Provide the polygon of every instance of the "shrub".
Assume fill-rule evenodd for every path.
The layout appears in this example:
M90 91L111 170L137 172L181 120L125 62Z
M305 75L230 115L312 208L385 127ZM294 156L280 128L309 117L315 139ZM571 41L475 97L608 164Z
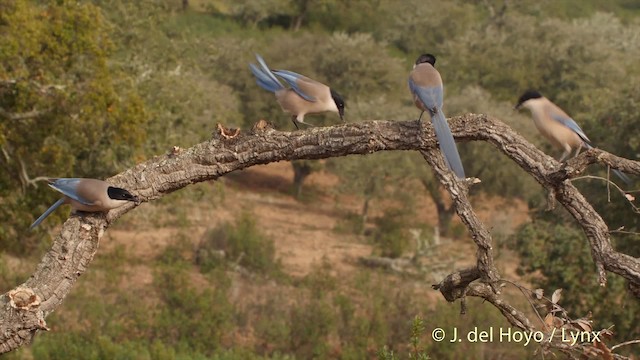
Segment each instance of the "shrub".
M410 245L409 236L406 229L408 228L404 210L390 209L386 209L382 217L376 219L377 230L374 233L374 242L378 248L381 256L395 258L400 257Z
M221 264L221 259L226 257L230 261L234 262L255 272L268 273L278 272L281 264L275 260L275 248L273 240L261 233L252 214L244 211L234 224L225 223L207 232L203 240L196 250L196 262L203 272L207 272Z

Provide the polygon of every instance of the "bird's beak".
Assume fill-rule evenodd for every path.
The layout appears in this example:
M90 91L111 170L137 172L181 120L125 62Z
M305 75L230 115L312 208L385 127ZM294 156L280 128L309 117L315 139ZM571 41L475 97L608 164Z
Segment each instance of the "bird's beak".
M519 110L522 105L523 104L520 103L516 104L513 108L514 112L515 111Z
M343 121L345 121L344 118L344 113L343 111L339 111L339 114L341 121L345 122Z

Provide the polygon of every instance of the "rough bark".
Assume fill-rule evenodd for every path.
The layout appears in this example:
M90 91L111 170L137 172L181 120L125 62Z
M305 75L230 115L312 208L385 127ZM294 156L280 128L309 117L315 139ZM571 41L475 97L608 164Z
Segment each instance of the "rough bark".
M472 180L459 181L447 170L430 126L422 126L416 121L370 121L291 132L275 131L262 121L251 130L229 135L222 130L210 140L183 150L178 148L149 160L108 179L112 184L129 189L145 203L194 183L212 180L236 170L283 160L316 159L391 150L413 150L421 152L441 183L451 195L456 211L469 230L478 248L476 268L453 273L437 286L447 300L453 301L466 295L482 297L498 307L513 325L526 329L531 325L522 314L511 308L498 297L500 276L495 268L490 234L477 217L466 196ZM579 192L567 179L579 175L589 164L602 163L632 174L640 174L640 162L623 159L594 148L562 165L540 151L504 124L485 115L468 114L451 119L450 123L455 139L467 141L474 140L487 141L504 153L532 176L569 211L584 230L602 285L606 283L605 271L616 273L629 281L632 289L640 288L640 260L615 251L611 245L608 227L600 216ZM31 277L23 284L0 297L0 354L27 344L37 331L46 329L46 317L60 305L79 277L86 271L98 249L99 241L110 224L139 205L131 204L107 213L69 217Z

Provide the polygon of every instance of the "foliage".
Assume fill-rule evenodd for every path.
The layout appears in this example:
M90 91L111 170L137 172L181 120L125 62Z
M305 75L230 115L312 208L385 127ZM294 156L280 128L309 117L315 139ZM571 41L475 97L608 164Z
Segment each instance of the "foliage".
M585 130L592 134L592 140L597 146L620 156L635 159L640 150L640 138L634 135L638 117L638 105L640 101L640 82L636 79L628 81L619 95L607 102L598 101L599 105L594 106L592 115L593 120ZM602 216L611 229L623 228L626 234L614 233L615 248L631 256L640 257L640 250L637 245L638 241L636 234L640 229L640 220L633 206L637 206L634 201L630 201L622 194L614 190L609 190L605 180L577 180L573 182L585 194L594 207ZM607 176L619 186L633 194L637 184L626 184L622 183L614 174L607 175L607 168L601 168L590 173L606 178Z
M129 75L111 69L108 62L113 46L109 38L109 27L99 9L91 4L61 1L45 5L21 0L0 3L0 35L3 40L0 44L0 164L4 171L0 172L0 215L3 219L3 228L0 232L0 243L5 250L19 252L33 244L14 240L25 238L29 223L54 202L55 194L43 186L36 186L30 179L43 175L55 177L106 177L135 163L138 149L145 138L144 126L147 120L143 105L135 89L125 83ZM59 214L50 218L40 229L53 225Z
M529 201L538 200L544 195L533 178L524 172L520 167L497 152L496 148L492 145L484 142L470 142L458 144L466 171L481 180L483 182L471 188L472 195L495 195L510 199L517 198ZM487 90L478 86L467 86L458 93L450 96L446 109L447 113L453 115L469 113L483 113L499 119L504 122L531 142L553 156L557 150L544 141L527 113L518 113L513 110L514 101L500 101ZM428 178L431 171L423 168L416 171L422 178Z
M220 250L224 252L224 257L255 272L267 274L279 272L280 265L275 258L275 249L273 240L264 235L260 230L252 214L245 211L238 217L234 223L225 223L213 229L208 231L197 250L196 260L202 271L206 272L217 267L221 260Z
M289 115L284 114L270 93L258 87L247 66L259 52L271 67L293 70L327 83L346 98L346 122L368 119L412 119L417 117L405 79L418 53L434 52L445 83L445 112L448 116L479 111L501 119L551 155L557 155L532 126L529 114L510 111L521 91L536 87L570 113L599 147L625 157L636 158L640 144L636 129L639 89L637 60L640 54L638 6L631 1L561 0L486 1L298 0L233 1L229 0L191 0L189 11L181 11L181 1L132 1L113 0L37 2L0 0L0 197L0 247L11 254L31 253L38 246L34 236L24 236L29 223L58 196L44 186L32 186L29 181L38 176L107 177L152 155L161 155L175 145L186 147L209 138L217 123L247 129L259 119L267 119L282 131L293 130ZM165 216L149 216L148 226L175 225L182 228L177 240L156 258L153 282L142 296L119 292L120 281L133 261L122 247L99 260L88 284L65 300L67 318L54 313L49 324L65 331L37 338L27 357L236 359L333 357L348 359L371 358L382 344L388 344L387 356L407 357L408 322L423 308L427 334L432 327L456 324L462 333L471 324L502 324L500 315L483 307L457 324L457 310L442 303L431 310L422 295L401 289L374 274L357 274L357 280L341 279L329 268L318 269L299 283L299 293L276 296L248 307L262 315L259 320L229 300L233 284L218 254L255 272L279 272L273 245L249 213L209 231L198 248L194 270L191 227L186 206L172 207L177 197L163 198L171 223L164 223ZM578 316L592 310L600 325L615 324L619 334L639 334L632 320L639 314L619 278L610 278L607 289L596 288L595 276L584 276L584 270L594 267L581 232L573 228L565 213L557 211L550 215L539 214L513 238L523 262L522 271L543 274L532 281L544 288L566 288L564 306ZM340 178L335 199L343 205L355 198L362 200L353 228L360 233L374 220L373 238L384 256L401 256L408 246L406 229L415 223L411 196L435 181L420 155L399 152L328 160L326 167ZM534 207L545 202L545 193L515 165L487 144L459 143L466 173L483 181L471 190L476 194L524 198ZM622 195L613 192L609 203L604 181L575 180L611 227L638 232L638 218ZM448 347L426 342L423 351L436 358L464 358L488 347L461 344ZM259 339L255 349L238 346L226 351L227 334L246 327ZM640 257L634 236L615 235L615 248ZM0 275L6 287L19 281L17 272L4 255ZM522 358L524 349L491 348L492 357ZM318 125L339 124L336 114L308 116L309 122ZM59 210L37 232L38 237L66 215ZM612 314L607 302L623 309ZM437 201L438 190L428 192ZM605 168L592 171L604 175Z
M291 321L290 348L297 357L302 358L326 358L330 357L329 336L333 326L334 316L333 310L330 304L320 298L313 298L303 305L293 308L291 312Z
M215 289L206 288L199 289L189 284L187 272L178 271L174 268L160 270L156 279L160 297L163 303L158 312L153 330L153 337L158 339L166 345L177 347L186 346L199 352L212 353L220 347L223 337L228 331L232 324L233 314L233 306L229 302L227 294L229 283L224 272L218 273L218 276Z
M96 263L66 300L64 307L47 319L52 331L36 338L33 345L8 354L9 359L45 358L52 359L68 356L83 359L135 358L140 359L280 359L335 358L354 360L373 357L384 343L398 358L407 358L416 350L403 345L419 338L418 352L438 357L462 358L478 349L482 352L488 344L463 344L459 346L440 346L427 340L432 327L457 327L466 332L476 324L499 326L505 322L497 310L486 311L486 307L475 299L469 299L469 315L459 317L457 307L441 303L431 310L422 282L415 282L403 287L405 280L361 269L349 277L337 272L329 261L319 264L293 288L262 286L255 294L241 293L239 301L230 301L230 293L242 285L238 278L218 270L211 271L205 281L193 273L188 257L188 244L179 242L164 249L157 258L152 281L148 286L136 283L122 291L122 284L130 284L128 278L137 272L137 268L123 269L107 282L102 278L114 269L132 261L126 250L118 249L97 258ZM232 331L246 331L257 337L254 343L232 342L226 335ZM506 358L522 358L525 351L522 346L514 347L507 345L499 351ZM423 319L424 331L418 332L417 314Z
M565 109L583 108L596 99L609 96L619 90L629 75L637 72L628 55L637 54L637 42L631 40L637 32L634 26L626 28L615 17L605 14L596 14L591 18L570 23L553 18L540 21L536 18L517 14L507 14L499 25L480 25L451 42L447 42L444 50L447 62L442 64L442 71L447 74L448 83L459 84L475 84L490 90L500 100L516 101L521 92L528 88L538 89ZM602 64L611 64L606 71L600 71Z
M261 23L273 18L290 15L291 4L294 1L286 0L251 0L239 2L231 0L215 0L206 5L207 10L215 14L219 14L229 16L237 20L244 25L256 27Z
M386 14L385 18L389 24L385 27L381 27L377 30L382 38L388 41L408 55L413 53L413 57L425 52L438 53L442 51L442 47L448 40L465 33L475 24L482 20L476 6L464 1L438 1L411 0L400 3L386 2ZM438 16L433 14L447 14L447 16Z
M425 330L425 324L424 319L417 315L416 315L412 323L411 329L411 333L410 344L412 349L408 356L409 359L422 360L429 360L430 358L425 352L420 349L420 339L423 335ZM396 358L395 353L385 345L382 349L378 351L378 359L383 360L395 360Z
M569 311L572 318L582 317L592 313L597 328L607 328L613 325L617 341L640 336L640 328L635 320L640 314L640 307L631 295L626 292L625 281L617 276L609 276L606 288L598 286L596 270L583 232L568 225L560 218L551 214L539 214L532 223L526 224L513 236L513 249L518 252L522 260L520 271L524 273L540 273L541 277L531 277L534 286L549 289L565 289L563 296L563 307ZM611 311L612 306L618 307L620 311Z
M402 256L409 245L409 235L407 231L408 217L405 208L399 209L392 208L385 211L381 217L375 219L377 227L373 236L373 240L380 251L380 256L395 258Z

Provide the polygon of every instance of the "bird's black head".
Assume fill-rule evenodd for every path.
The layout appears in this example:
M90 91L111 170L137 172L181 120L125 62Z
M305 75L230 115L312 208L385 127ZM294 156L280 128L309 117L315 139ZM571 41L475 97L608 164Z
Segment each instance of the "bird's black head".
M515 109L519 109L522 105L522 104L528 100L533 99L541 98L542 96L538 91L534 90L528 90L524 92L524 93L519 99L517 105L516 103Z
M344 120L344 112L345 104L344 100L342 96L332 89L330 89L330 92L333 99L338 109L338 112L340 117L343 122Z
M127 201L138 202L138 198L126 190L125 189L109 186L107 190L108 195L110 199L117 200L123 200Z
M435 56L431 54L423 54L419 56L415 62L415 66L416 65L423 63L428 63L432 65L433 66L435 66L436 60Z

